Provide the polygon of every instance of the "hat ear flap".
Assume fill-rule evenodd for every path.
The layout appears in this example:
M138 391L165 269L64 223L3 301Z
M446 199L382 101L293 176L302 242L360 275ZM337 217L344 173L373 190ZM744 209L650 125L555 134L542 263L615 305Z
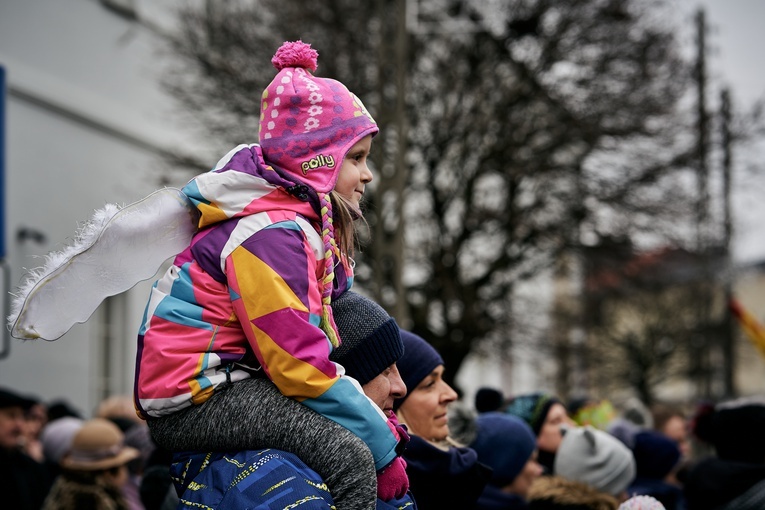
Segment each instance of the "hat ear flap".
M596 438L595 434L591 428L585 426L583 433L584 438L588 441L590 449L594 452L596 449Z

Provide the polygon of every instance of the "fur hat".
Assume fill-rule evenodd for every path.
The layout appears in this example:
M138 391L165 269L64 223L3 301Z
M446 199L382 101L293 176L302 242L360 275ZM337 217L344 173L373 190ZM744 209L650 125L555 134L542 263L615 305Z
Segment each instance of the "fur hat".
M398 361L405 351L397 324L381 306L368 298L351 291L347 291L331 303L341 343L330 355L330 359L344 366L346 373L363 385L375 378L389 366Z
M377 133L378 127L360 100L341 83L333 79L316 77L309 72L317 69L318 52L301 41L283 43L272 59L272 63L278 71L277 75L264 91L262 96L259 141L266 161L293 176L317 192L326 193L333 189L343 160L351 147L365 136Z
M404 355L398 362L397 366L402 379L407 389L407 395L400 399L395 399L393 407L395 412L411 393L419 384L423 380L439 366L444 364L442 357L429 343L419 336L411 332L405 330L401 330L401 337L404 344L405 351Z
M562 403L559 399L549 394L541 392L534 393L513 397L505 408L505 412L519 417L528 423L535 435L538 436L545 421L550 408L556 403Z
M84 423L74 437L69 453L59 462L63 468L82 471L93 471L107 469L122 465L140 456L139 450L124 445L124 435L117 426L108 419L100 418L94 418Z
M38 402L34 399L23 396L7 388L0 388L0 408L19 407L26 411Z
M565 509L614 510L618 508L619 503L615 497L597 490L588 484L568 479L558 476L541 476L534 481L529 490L527 498L531 508L540 509Z
M623 492L635 478L636 472L635 460L631 451L619 440L607 433L589 426L583 427L564 428L564 436L556 455L554 463L554 473L568 479L588 484L598 490L616 496Z
M510 484L521 472L536 448L536 438L528 424L516 416L498 412L487 412L479 415L476 420L477 426L477 437L470 445L478 455L478 461L492 468L492 475L491 484L500 487Z

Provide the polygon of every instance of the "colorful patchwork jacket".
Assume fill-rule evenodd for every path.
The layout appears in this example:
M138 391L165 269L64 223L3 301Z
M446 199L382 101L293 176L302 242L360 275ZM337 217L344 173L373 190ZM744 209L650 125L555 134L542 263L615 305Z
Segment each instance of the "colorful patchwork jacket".
M217 509L234 510L257 509L336 509L332 497L322 479L296 456L287 452L271 449L221 453L209 453L177 454L171 467L171 474L176 490L180 496L179 509ZM385 502L377 499L376 510L418 510L410 493L401 498Z
M199 229L188 248L179 254L162 278L154 284L139 332L134 395L138 414L144 418L165 416L194 404L203 404L219 387L250 377L254 371L262 370L286 396L291 397L351 430L371 448L378 471L395 458L396 441L387 424L387 417L364 394L356 381L344 375L344 368L328 359L333 346L320 326L325 249L319 233L318 198L310 188L287 181L264 162L259 145L241 145L229 152L214 169L191 180L183 190L200 212ZM347 261L336 262L333 299L352 285L353 272Z

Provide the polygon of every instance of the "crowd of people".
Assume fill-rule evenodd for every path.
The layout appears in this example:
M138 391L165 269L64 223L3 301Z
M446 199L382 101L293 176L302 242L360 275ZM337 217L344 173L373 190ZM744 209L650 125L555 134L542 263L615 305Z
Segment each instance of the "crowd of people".
M354 277L355 224L362 217L361 200L373 176L367 164L377 125L360 100L338 81L314 76L318 54L299 40L282 45L271 60L278 73L262 94L259 143L235 147L209 172L195 177L181 190L197 223L193 237L152 289L139 331L134 395L106 399L88 418L64 403L44 403L9 388L0 391L0 479L8 508L37 510L110 509L128 510L284 508L358 510L372 509L618 509L717 510L762 508L765 497L765 442L761 438L765 401L746 400L720 403L693 414L656 410L655 418L636 408L618 409L607 400L578 399L568 402L546 391L507 396L497 389L483 388L469 404L447 382L448 367L439 352L421 336L400 327L379 304L351 290ZM708 447L709 456L699 458L690 447L689 436ZM19 318L32 323L39 310L21 305ZM46 293L45 280L19 294ZM159 228L149 222L136 228Z
M204 443L191 451L173 453L156 443L145 422L136 416L129 396L115 396L103 401L88 418L63 400L46 403L10 388L0 389L0 474L5 504L18 509L73 509L168 510L174 508L288 508L291 502L304 500L307 508L389 508L506 510L523 509L582 509L751 510L765 508L765 399L751 397L692 407L614 407L605 399L573 412L576 402L565 403L548 392L534 392L506 397L497 389L481 388L469 406L443 379L444 363L437 351L420 337L407 331L389 335L395 323L375 302L349 291L334 304L340 331L349 341L334 356L359 381L366 395L395 420L406 447L400 453L405 465L404 491L397 482L382 500L371 454L360 439L338 425L326 430L315 413L273 391L254 390L264 397L260 410L279 414L268 423L278 431L261 433L263 448L238 451ZM588 420L592 410L607 409L600 420ZM374 504L363 501L364 494L379 494ZM336 505L334 486L343 501ZM264 387L271 382L258 378Z

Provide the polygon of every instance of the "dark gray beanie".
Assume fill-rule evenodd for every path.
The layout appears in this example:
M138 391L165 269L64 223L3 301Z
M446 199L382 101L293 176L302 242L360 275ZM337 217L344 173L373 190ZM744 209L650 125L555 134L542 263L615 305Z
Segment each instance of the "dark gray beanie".
M330 354L330 359L344 367L347 375L354 378L362 385L374 379L403 355L404 347L396 322L382 307L370 299L351 291L347 291L338 298L332 301L331 305L341 344Z

